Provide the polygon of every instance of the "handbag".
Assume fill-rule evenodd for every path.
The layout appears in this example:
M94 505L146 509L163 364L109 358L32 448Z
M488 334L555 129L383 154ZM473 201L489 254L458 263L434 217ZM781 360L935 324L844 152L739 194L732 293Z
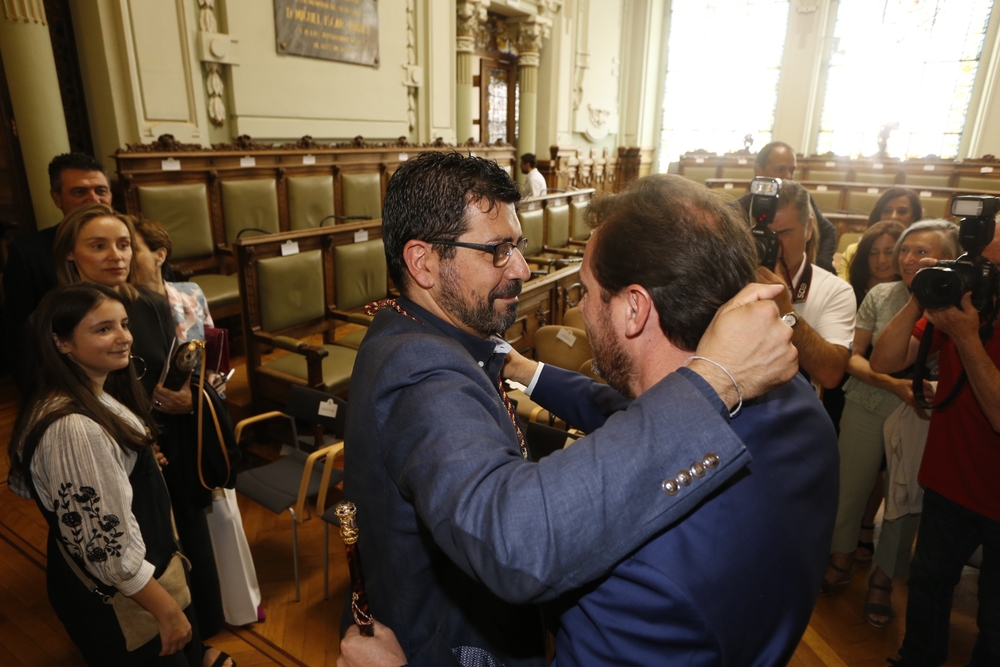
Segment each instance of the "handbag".
M61 552L72 570L86 587L88 591L100 595L105 603L112 606L126 642L126 650L131 652L145 645L159 634L159 628L155 617L132 599L124 595L120 591L111 596L98 590L97 584L81 570L78 564L68 553L62 543L58 542ZM186 572L190 570L190 563L180 551L175 551L166 569L157 581L177 603L182 611L191 604L191 593L187 583Z
M206 489L234 488L237 468L240 457L240 453L231 419L223 401L213 386L206 382L206 355L202 353L200 361L200 371L197 376L192 378L192 395L199 397L196 405L197 419L197 466L199 482ZM209 423L205 421L206 411L209 417Z
M180 343L174 338L160 381L165 388L175 392L181 389L191 376L192 372L201 364L204 368L204 355L205 342L196 340Z

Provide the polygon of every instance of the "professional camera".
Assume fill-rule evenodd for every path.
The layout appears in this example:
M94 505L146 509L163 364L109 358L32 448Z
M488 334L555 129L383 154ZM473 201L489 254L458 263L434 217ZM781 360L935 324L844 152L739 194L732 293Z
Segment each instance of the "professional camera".
M924 308L937 309L953 306L959 307L963 295L967 292L972 292L972 303L982 315L987 315L993 307L1000 283L997 267L983 257L982 252L993 239L995 231L995 217L1000 211L1000 198L989 196L961 196L955 198L952 205L952 215L962 218L960 225L960 244L967 251L956 260L940 261L934 266L919 270L913 280L911 287L913 293Z
M780 248L780 242L777 235L768 227L773 220L778 206L778 196L781 185L780 179L757 177L752 180L750 187L751 196L750 209L750 215L753 226L751 232L756 244L758 252L759 264L771 271L775 270Z

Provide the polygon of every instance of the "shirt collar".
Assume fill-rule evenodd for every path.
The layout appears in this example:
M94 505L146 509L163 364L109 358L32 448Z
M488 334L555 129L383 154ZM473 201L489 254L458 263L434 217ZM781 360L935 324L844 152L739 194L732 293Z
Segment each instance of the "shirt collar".
M801 279L805 270L805 268L809 262L808 258L805 252L803 254L803 259L798 270L795 275L791 280L792 286L797 285Z
M475 361L491 375L498 373L505 355L512 350L511 345L496 335L484 339L464 331L445 321L403 296L396 298L399 305L421 322L433 326L445 335L460 343L465 348Z

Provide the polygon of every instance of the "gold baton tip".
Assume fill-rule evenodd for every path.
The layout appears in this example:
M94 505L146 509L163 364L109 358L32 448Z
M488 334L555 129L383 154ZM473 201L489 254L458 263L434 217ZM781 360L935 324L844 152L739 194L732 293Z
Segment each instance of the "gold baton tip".
M352 502L346 501L342 501L335 506L335 513L340 521L341 535L343 542L349 545L357 542L358 536L358 531L356 521L356 507Z

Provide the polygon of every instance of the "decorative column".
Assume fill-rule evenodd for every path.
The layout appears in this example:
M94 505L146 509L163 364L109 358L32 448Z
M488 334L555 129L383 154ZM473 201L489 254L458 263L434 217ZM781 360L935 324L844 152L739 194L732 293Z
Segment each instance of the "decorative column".
M535 153L536 133L537 88L539 60L542 43L551 34L552 19L542 15L533 15L519 23L518 52L518 70L520 93L518 139L517 152L520 160L520 156L527 153ZM519 181L523 180L519 175Z
M51 42L42 0L0 0L0 48L9 88L17 135L19 139L37 226L40 229L56 225L62 218L62 214L52 203L46 165L58 154L69 152L70 146Z
M208 117L213 126L221 127L226 123L227 113L225 102L225 91L223 79L223 65L238 65L237 41L228 35L219 33L218 21L215 12L216 0L198 0L199 10L199 31L198 35L199 55L204 64Z
M476 33L480 25L486 23L489 0L466 0L457 2L456 70L457 74L456 97L456 144L462 144L473 136L472 98L473 92L472 54L475 49Z

